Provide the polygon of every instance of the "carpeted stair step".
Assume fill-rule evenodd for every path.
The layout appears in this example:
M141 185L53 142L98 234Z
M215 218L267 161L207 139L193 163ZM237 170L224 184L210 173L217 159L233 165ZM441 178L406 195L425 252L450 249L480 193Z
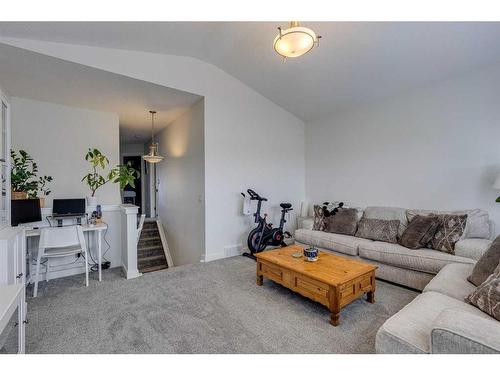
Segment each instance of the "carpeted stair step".
M154 246L159 246L161 247L162 245L160 237L157 237L153 238L141 238L138 244L138 250L140 250L144 248L148 248Z
M144 268L140 270L141 273L145 273L152 272L168 268L165 263L165 265L160 265L149 267Z
M160 255L164 255L164 251L162 247L160 246L152 246L154 247L146 248L142 249L138 251L138 260L140 260L140 259L152 256Z
M138 264L139 271L143 273L156 271L157 270L168 268L166 259L157 224L154 220L144 222L137 248Z
M146 269L150 269L154 267L158 267L161 266L165 268L167 268L166 260L164 255L158 255L156 256L152 256L143 258L139 260L138 261L138 267L140 272L151 272L149 271L143 271Z

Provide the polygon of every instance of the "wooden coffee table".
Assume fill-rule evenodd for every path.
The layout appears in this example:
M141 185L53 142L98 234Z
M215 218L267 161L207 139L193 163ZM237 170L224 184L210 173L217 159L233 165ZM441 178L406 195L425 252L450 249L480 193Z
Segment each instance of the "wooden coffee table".
M303 246L293 245L256 254L257 260L257 285L263 285L263 276L300 294L324 305L329 308L331 315L330 323L335 326L339 325L340 312L343 307L366 293L368 302L374 303L375 283L375 274L376 266L347 258L320 251L318 260L314 262L306 262L304 257L294 258L292 254L298 252L303 253Z

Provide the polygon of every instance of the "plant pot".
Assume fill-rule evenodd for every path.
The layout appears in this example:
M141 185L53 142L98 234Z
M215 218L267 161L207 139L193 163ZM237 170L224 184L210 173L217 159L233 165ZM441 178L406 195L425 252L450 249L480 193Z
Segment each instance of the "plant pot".
M18 200L27 199L27 193L25 192L20 192L12 191L11 195L11 199L14 200Z
M45 197L41 197L40 199L39 197L40 207L40 208L44 208L45 204Z
M95 197L90 197L88 196L86 197L87 201L87 206L94 207L96 207L98 203L97 198Z

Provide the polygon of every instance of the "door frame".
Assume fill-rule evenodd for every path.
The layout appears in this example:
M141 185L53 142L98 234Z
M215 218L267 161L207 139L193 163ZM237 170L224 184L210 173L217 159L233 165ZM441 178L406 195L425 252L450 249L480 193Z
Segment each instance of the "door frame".
M6 221L0 221L0 229L10 226L11 222L11 160L10 156L11 144L11 108L9 99L5 93L0 89L0 106L2 102L6 105L6 115L5 119L6 123L5 144L6 149L5 151L6 159L2 164L6 166L6 196L5 209Z
M141 171L140 169L141 177L141 212L145 214L145 200L144 179L144 160L142 159L143 154L138 153L134 152L126 152L120 154L120 163L124 165L124 157L128 157L132 156L139 157L141 158Z

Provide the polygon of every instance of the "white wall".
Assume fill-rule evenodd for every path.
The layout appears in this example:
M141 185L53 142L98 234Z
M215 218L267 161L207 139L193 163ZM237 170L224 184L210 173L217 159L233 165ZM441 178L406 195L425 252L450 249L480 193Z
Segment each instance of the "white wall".
M164 160L157 164L157 177L159 181L157 201L158 213L164 227L169 247L175 266L199 262L204 254L205 241L204 166L204 104L202 100L156 135L156 140L159 144L160 154L166 156Z
M127 155L143 155L144 151L144 144L142 143L121 143L120 146L120 156Z
M23 149L29 153L37 162L40 175L51 175L54 179L50 186L52 191L46 202L46 206L51 207L53 198L76 198L90 195L90 190L81 180L84 175L91 171L89 162L85 161L84 156L90 146L97 148L109 158L110 166L114 166L119 163L119 131L118 116L115 114L70 107L49 103L13 97L11 101L12 127L12 148L16 150ZM109 183L100 188L96 194L101 204L116 204L120 203L119 185Z
M212 65L193 58L95 47L8 38L0 38L1 42L112 72L205 96L205 203L206 261L229 255L226 248L245 244L247 234L252 224L251 218L241 216L241 197L239 192L250 187L269 198L268 209L276 221L279 201L289 201L298 207L305 196L304 175L304 125L302 121L273 103L228 74ZM292 215L290 230L295 222Z
M356 206L387 205L414 208L455 209L480 207L487 210L498 226L500 222L500 207L494 202L500 192L492 190L493 181L500 170L500 94L500 66L441 83L376 104L354 109L306 125L306 188L308 200L312 202L322 202L326 200L342 200Z

